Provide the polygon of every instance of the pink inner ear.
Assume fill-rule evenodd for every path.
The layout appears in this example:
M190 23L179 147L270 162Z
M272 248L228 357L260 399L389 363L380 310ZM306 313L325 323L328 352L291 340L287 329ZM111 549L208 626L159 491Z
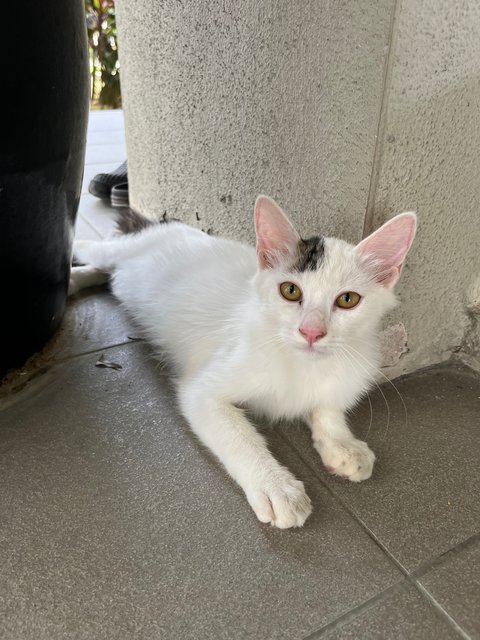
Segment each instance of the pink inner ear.
M412 244L416 230L416 215L412 213L404 213L393 218L357 245L357 252L368 259L375 271L376 280L387 286L393 286L398 279L400 275L405 257Z
M266 196L259 196L256 201L255 206L255 225L257 240L257 252L260 268L265 269L274 266L276 255L292 253L300 239L300 237L281 208L271 199Z

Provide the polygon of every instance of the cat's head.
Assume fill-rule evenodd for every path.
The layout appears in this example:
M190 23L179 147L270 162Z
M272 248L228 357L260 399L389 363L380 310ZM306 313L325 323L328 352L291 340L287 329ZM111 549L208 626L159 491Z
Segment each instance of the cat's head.
M285 214L275 202L266 196L258 196L255 206L255 225L257 241L258 270L255 281L259 298L276 337L293 349L320 355L328 353L342 344L369 339L377 329L382 316L397 304L393 289L400 276L406 255L414 239L416 228L416 217L414 213L404 213L397 216L355 246L339 239L316 236L302 240Z

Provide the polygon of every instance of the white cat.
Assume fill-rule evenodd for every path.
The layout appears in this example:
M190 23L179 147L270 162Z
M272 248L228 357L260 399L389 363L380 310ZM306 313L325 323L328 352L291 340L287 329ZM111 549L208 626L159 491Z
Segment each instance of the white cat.
M243 490L258 519L281 528L302 526L313 508L301 482L274 459L261 436L244 414L244 407L273 418L304 418L312 430L313 444L328 470L356 482L370 478L375 457L366 444L351 435L345 416L370 386L379 363L378 333L381 317L395 305L394 287L415 234L417 217L412 213L401 213L355 247L339 239L315 237L303 241L277 203L262 195L255 203L256 250L238 242L211 236L178 222L151 225L131 211L126 222L129 231L137 225L137 233L99 242L78 242L74 250L75 258L88 266L72 269L71 292L110 279L112 291L145 332L147 339L167 356L175 371L180 407L195 434L214 453Z

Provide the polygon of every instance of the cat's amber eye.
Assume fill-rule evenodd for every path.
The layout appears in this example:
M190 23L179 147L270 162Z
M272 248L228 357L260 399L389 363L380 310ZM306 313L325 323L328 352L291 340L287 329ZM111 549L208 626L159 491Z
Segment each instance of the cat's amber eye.
M288 301L297 302L301 300L302 296L302 290L295 284L291 282L283 282L280 286L280 292L283 297Z
M350 309L358 305L361 299L361 297L358 293L354 292L345 292L337 297L335 301L336 305L337 306L343 309Z

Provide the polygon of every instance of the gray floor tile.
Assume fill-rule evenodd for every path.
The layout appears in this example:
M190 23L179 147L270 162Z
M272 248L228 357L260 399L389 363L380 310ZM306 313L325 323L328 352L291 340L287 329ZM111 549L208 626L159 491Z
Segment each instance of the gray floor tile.
M113 142L115 143L105 144L87 145L85 160L85 164L99 164L113 162L122 163L126 158L126 147L124 142Z
M478 471L478 452L480 448L480 378L467 368L452 366L422 372L394 381L407 407L408 421L396 392L388 384L381 387L391 410L390 425L386 431L387 418L383 398L378 393L372 393L373 421L368 440L378 459L372 478L360 484L350 483L327 474L310 442L308 431L303 425L286 429L287 436L303 457L329 486L370 529L407 570L412 571L440 555L479 531L480 519L480 475ZM358 437L365 438L370 420L369 402L365 402L350 420Z
M124 119L123 110L118 109L116 110L100 110L90 111L88 126L88 133L95 131L103 131L124 130Z
M118 144L125 145L125 138L123 129L119 128L113 128L115 129L101 130L88 130L87 146L98 145L106 145L106 146Z
M97 351L97 358L105 351L116 345L143 340L138 328L121 309L106 287L97 287L88 291L83 291L68 300L62 324L55 334L40 353L36 354L18 371L11 374L0 388L0 400L23 388L31 380L45 372L54 363L83 354Z
M330 631L312 636L310 640L317 638L332 640L440 640L457 639L461 637L456 632L446 621L442 619L432 605L418 593L414 586L406 586L397 590L365 610L352 620L345 623Z
M91 225L87 220L86 221L80 213L77 217L75 227L75 240L95 240L97 241L103 239L100 235Z
M50 352L55 359L65 358L127 342L133 338L142 338L141 333L137 327L120 307L116 299L106 289L96 288L89 291L81 292L74 297L69 299L63 324L52 344Z
M138 343L110 350L107 357L123 366L121 370L95 368L96 353L60 363L9 401L0 414L0 540L0 634L3 639L33 640L127 638L197 639L246 638L301 638L398 581L401 573L303 464L281 437L269 434L276 454L305 482L316 509L303 530L280 531L258 523L239 490L210 455L199 446L177 413L167 375L153 362L145 346Z
M115 211L111 206L109 200L100 199L88 193L82 195L79 206L79 215L85 219L95 230L102 238L110 237L116 232L115 217Z
M444 561L420 578L419 582L432 594L435 599L462 628L473 638L480 638L480 541L478 538L475 543L467 548L448 554Z

